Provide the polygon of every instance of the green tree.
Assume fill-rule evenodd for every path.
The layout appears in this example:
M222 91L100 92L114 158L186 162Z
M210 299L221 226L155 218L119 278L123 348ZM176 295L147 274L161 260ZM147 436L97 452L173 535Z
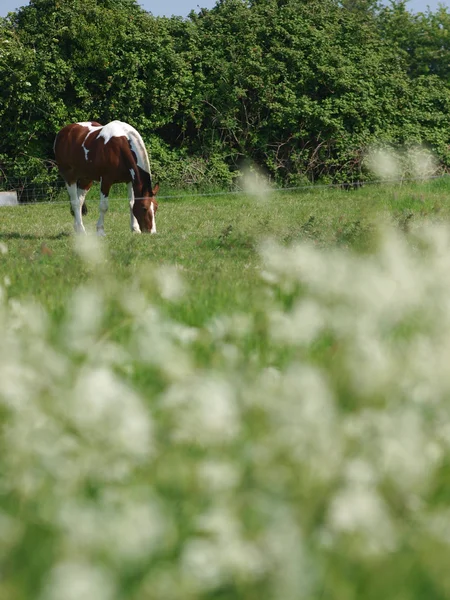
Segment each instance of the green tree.
M50 157L55 133L67 122L95 119L104 122L117 118L128 121L147 135L170 122L183 99L189 92L189 79L190 69L177 51L174 29L179 23L166 19L156 19L141 9L134 0L110 1L100 0L32 0L29 6L24 7L2 26L3 35L14 39L18 48L32 59L32 78L27 103L12 103L8 121L15 123L24 136L6 136L5 153L14 158L14 165L20 149L33 156L41 154ZM23 80L27 63L18 57L16 66Z
M448 14L445 9L417 15L409 14L403 1L381 9L375 0L220 0L213 9L194 12L187 18L156 18L142 10L135 0L31 0L30 4L0 22L0 75L4 83L0 93L0 154L4 172L22 176L38 170L41 178L57 176L55 171L48 174L55 132L67 122L95 119L103 123L116 118L126 120L139 129L149 145L160 177L175 182L227 183L244 162L252 160L278 181L295 183L317 179L341 181L361 176L363 152L372 144L403 145L425 143L434 148L443 164L448 164L449 103Z
M427 119L415 101L415 91L420 88L420 100L426 103L443 91L437 80L430 79L427 85L412 83L408 75L404 58L398 48L380 35L374 10L367 9L363 20L359 10L352 10L332 0L255 0L250 3L239 0L222 0L211 10L192 17L198 30L197 59L193 66L198 89L192 108L192 128L200 148L226 146L232 159L237 163L244 158L252 159L283 181L330 177L341 179L359 175L365 146L377 141L400 143L407 141L405 131L430 134L434 125L428 121L428 131L421 124ZM447 96L444 90L440 110L446 111ZM448 121L444 111L439 114L439 126ZM419 134L413 136L416 142Z
M391 5L380 10L378 21L380 32L390 45L397 47L399 53L405 63L408 74L413 78L423 75L437 75L450 86L450 14L447 8L441 6L434 12L429 10L415 14L408 11L406 1L390 3Z

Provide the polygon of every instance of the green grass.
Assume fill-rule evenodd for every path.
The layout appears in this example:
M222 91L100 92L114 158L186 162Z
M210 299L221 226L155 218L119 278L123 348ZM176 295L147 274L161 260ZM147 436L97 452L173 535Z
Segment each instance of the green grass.
M136 273L165 263L180 267L191 291L187 304L180 309L186 323L197 325L218 312L230 312L256 303L261 292L257 247L267 237L285 244L308 240L321 247L349 247L367 253L376 242L377 227L388 221L403 230L425 220L445 220L450 214L448 199L450 181L443 179L428 183L390 186L370 186L354 191L321 189L299 192L276 192L262 200L242 194L205 197L162 197L157 217L158 235L149 237L132 235L129 229L128 202L112 197L105 221L107 257L104 270L115 275L119 280L132 281ZM8 253L0 260L0 281L7 275L11 281L10 296L18 298L32 296L52 312L58 314L75 286L87 281L92 275L74 251L72 221L67 203L35 205L0 209L0 240L8 245ZM89 213L84 220L88 232L93 234L98 216L97 190L93 189L88 196Z
M450 358L450 181L442 179L420 184L371 186L351 191L321 188L299 192L275 192L262 199L242 194L161 198L156 236L131 234L127 201L112 197L105 223L106 239L96 239L97 197L90 193L86 238L74 236L68 203L0 208L0 598L7 600L355 600L443 600L450 595L447 499L450 495L450 381L448 366Z

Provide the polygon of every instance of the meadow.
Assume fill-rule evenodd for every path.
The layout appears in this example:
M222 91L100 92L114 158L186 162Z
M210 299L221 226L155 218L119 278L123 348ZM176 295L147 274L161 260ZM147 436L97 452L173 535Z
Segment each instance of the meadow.
M444 177L426 182L366 186L352 190L326 188L203 196L161 194L156 235L131 235L124 190L118 189L105 219L106 239L97 239L98 195L94 190L88 195L87 236L74 236L68 202L0 208L0 597L10 600L273 599L434 599L449 597L450 397L450 180Z
M151 238L144 236L130 236L126 189L116 186L106 218L107 238L102 255L106 272L113 272L117 280L130 281L143 270L150 270L162 265L171 265L181 272L186 283L195 290L187 306L178 307L182 311L182 320L197 326L217 312L228 312L255 302L261 293L260 262L257 250L263 240L273 239L285 244L308 241L322 248L350 248L364 252L370 250L382 222L390 223L402 229L427 218L445 219L448 214L446 198L450 185L445 178L424 184L374 185L350 192L331 188L314 188L291 192L287 191L258 195L251 194L162 196L157 217L158 235ZM81 259L73 244L73 230L67 195L63 190L55 203L27 205L16 208L2 208L0 224L0 239L8 248L8 256L1 266L0 277L7 276L11 281L9 291L12 297L32 296L57 316L74 287L90 279L90 267ZM84 220L88 230L93 235L98 215L98 190L94 188L87 197L88 213Z

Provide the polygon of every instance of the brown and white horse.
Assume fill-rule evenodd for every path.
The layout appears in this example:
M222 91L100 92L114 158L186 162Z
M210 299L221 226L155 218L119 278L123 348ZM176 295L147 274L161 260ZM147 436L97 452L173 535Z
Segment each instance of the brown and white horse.
M82 217L87 211L84 204L86 195L94 181L100 181L100 214L97 224L97 235L105 235L104 226L104 217L108 207L108 196L112 185L116 183L127 183L130 208L131 230L137 232L145 232L156 233L155 215L158 205L155 197L160 185L153 187L148 156L142 137L133 127L126 123L118 121L113 121L104 126L96 122L84 122L67 125L57 133L54 145L54 151L59 170L66 183L75 220L74 227L76 232L85 233Z

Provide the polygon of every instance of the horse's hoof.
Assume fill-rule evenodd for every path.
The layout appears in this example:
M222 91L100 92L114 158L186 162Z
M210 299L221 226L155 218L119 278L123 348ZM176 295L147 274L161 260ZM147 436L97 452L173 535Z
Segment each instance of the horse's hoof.
M97 229L97 236L101 237L105 237L106 235L106 234L103 228L101 229Z

